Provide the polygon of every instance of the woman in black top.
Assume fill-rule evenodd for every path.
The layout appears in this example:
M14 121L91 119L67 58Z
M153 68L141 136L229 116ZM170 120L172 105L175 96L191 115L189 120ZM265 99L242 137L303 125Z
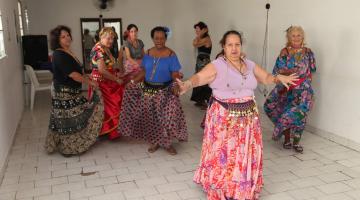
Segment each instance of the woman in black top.
M193 41L193 45L198 51L197 59L196 62L195 73L199 72L204 66L210 62L210 58L212 46L212 44L210 36L208 33L208 29L207 25L203 22L200 22L196 24L195 23L194 27L196 35L195 39ZM206 109L207 105L207 103L206 103L209 99L211 95L212 91L210 87L207 85L206 85L194 88L192 93L191 100L196 102L195 105L198 106L203 109Z
M89 149L95 142L101 127L103 115L103 108L96 93L93 94L89 102L81 93L82 83L88 84L91 87L97 87L97 83L91 80L83 74L83 69L79 61L71 51L70 46L72 41L71 32L69 28L65 26L58 26L50 32L51 48L53 51L53 85L51 94L52 98L52 105L50 117L49 129L45 143L45 147L48 153L58 151L65 156L68 156L81 153Z

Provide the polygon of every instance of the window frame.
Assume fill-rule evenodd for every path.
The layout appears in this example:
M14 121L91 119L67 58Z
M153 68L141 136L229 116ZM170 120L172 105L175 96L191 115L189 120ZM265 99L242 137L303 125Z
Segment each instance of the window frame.
M4 34L5 36L4 32L5 34L4 28L4 24L2 19L3 17L1 10L0 11L0 34L1 32L0 37L0 59L4 58L5 57L6 57L5 39Z

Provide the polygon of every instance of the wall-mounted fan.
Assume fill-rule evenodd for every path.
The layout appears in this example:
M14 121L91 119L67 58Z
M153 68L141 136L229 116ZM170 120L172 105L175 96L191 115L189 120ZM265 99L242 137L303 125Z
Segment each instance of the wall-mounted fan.
M115 0L93 0L95 7L101 11L107 10L111 9L114 5Z

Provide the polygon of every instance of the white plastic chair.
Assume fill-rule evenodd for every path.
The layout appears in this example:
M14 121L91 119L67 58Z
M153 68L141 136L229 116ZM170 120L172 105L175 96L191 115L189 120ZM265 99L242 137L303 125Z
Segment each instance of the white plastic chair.
M51 82L42 83L40 84L38 79L37 74L47 77L49 77L51 74L51 72L47 70L43 70L35 71L33 69L30 65L25 65L26 72L29 78L31 83L30 102L30 109L33 110L34 105L35 95L36 91L40 91L49 90L51 89ZM47 79L49 78L45 78Z

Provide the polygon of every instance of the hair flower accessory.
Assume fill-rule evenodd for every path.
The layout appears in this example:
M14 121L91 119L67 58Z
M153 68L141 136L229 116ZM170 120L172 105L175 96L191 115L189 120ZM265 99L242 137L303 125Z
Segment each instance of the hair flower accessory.
M165 26L163 27L164 29L168 39L171 37L172 33L171 29L168 27Z

